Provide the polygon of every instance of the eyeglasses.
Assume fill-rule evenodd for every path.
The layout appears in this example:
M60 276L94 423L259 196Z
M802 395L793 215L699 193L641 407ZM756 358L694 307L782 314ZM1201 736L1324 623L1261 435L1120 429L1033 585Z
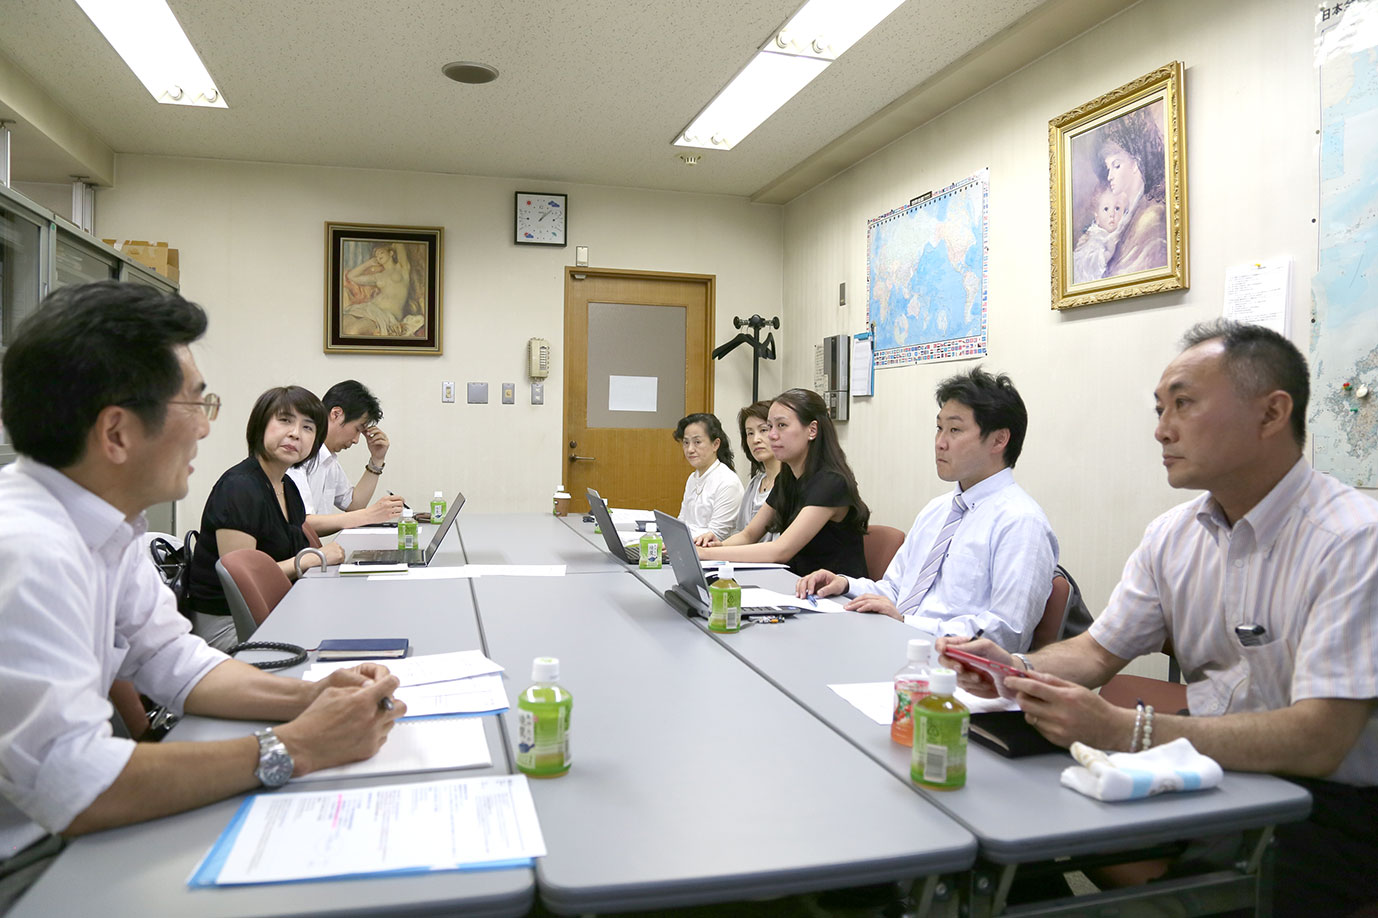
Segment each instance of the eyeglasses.
M202 399L197 401L179 400L172 400L167 404L178 404L193 405L202 409L209 420L214 421L218 414L221 404L221 398L213 393L206 393Z

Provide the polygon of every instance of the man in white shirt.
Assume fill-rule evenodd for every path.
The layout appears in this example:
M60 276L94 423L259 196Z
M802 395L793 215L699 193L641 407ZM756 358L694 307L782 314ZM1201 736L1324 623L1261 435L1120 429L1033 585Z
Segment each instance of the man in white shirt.
M1277 914L1347 914L1378 900L1373 863L1378 860L1378 668L1374 664L1378 600L1378 502L1312 469L1302 456L1309 385L1306 361L1290 341L1270 330L1221 320L1189 330L1182 353L1166 368L1154 394L1159 418L1155 432L1171 486L1208 492L1152 521L1105 609L1087 632L1019 659L1018 666L1033 671L1029 678L1007 678L1030 724L1062 746L1077 741L1108 751L1136 751L1183 737L1227 769L1278 773L1304 785L1314 796L1311 818L1279 827L1274 907ZM1185 675L1190 716L1115 707L1091 692L1139 655L1158 651L1169 638ZM1012 656L989 642L975 641L962 648L1007 663ZM973 672L962 671L963 685L989 695L991 685ZM943 639L940 651L961 639Z
M391 521L400 517L403 509L403 498L389 494L370 504L379 479L385 467L385 460L390 444L386 434L377 425L383 415L375 395L356 380L345 380L331 387L321 399L328 414L327 428L321 448L311 460L289 471L306 505L307 521L319 535L333 534L343 529ZM362 434L367 442L369 457L357 483L352 485L337 457L338 453L355 445Z
M369 757L381 746L403 706L379 707L399 683L384 667L368 664L321 685L270 675L210 648L193 634L146 554L144 509L185 495L198 441L207 435L220 400L208 393L188 347L207 327L204 311L179 297L139 285L103 282L59 289L18 329L4 357L1 414L19 459L0 473L0 729L0 913L31 882L61 846L49 833L73 836L191 809L261 785L278 786L293 775ZM107 694L116 678L132 680L138 690L180 713L286 722L277 727L219 742L136 743L113 736Z
M881 580L844 576L820 569L797 582L798 595L848 595L847 610L886 614L931 634L984 635L1011 651L1027 650L1046 604L1058 558L1058 542L1041 507L1014 481L1012 470L1020 454L1027 429L1027 411L1008 375L995 376L978 368L943 380L936 391L938 406L935 461L939 478L958 484L954 492L937 497L922 510Z

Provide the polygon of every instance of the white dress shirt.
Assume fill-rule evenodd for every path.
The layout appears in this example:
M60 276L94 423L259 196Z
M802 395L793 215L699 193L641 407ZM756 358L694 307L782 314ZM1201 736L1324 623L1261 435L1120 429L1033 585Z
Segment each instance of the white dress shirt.
M687 478L682 505L678 518L688 526L693 537L711 531L720 539L726 539L732 531L743 493L743 484L734 471L716 459L703 473L696 470Z
M114 782L135 750L133 741L113 737L108 693L114 678L131 679L140 692L166 704L178 715L191 689L226 657L189 633L189 623L176 610L175 598L156 573L142 537L147 528L142 514L132 525L120 511L50 467L22 458L0 471L0 681L0 860L9 857L46 834L62 830Z
M327 515L336 512L348 511L353 501L354 488L335 455L329 449L322 445L316 456L300 466L289 469L288 475L292 477L302 497L307 515Z
M939 574L918 608L904 619L906 623L934 635L952 634L970 636L983 629L984 636L1010 651L1027 650L1047 602L1058 557L1058 542L1041 507L1016 483L1008 467L963 491L957 488L968 508L954 535ZM914 587L928 555L951 510L953 497L951 493L934 498L919 514L905 540L880 581L850 577L846 596L854 597L870 593L882 595L898 606Z
M1159 650L1168 636L1188 683L1188 704L1193 716L1276 710L1308 698L1372 699L1378 696L1378 563L1378 503L1300 460L1264 499L1231 527L1208 493L1154 519L1128 563L1107 607L1090 628L1090 635L1110 653L1129 659ZM1330 780L1357 785L1378 785L1378 711ZM1234 629L1240 624L1265 627L1262 645L1242 646Z

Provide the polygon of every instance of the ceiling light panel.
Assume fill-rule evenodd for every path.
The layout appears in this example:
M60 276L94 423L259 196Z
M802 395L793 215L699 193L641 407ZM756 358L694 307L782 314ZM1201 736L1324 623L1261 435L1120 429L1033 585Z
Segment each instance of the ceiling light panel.
M226 108L226 102L165 0L75 0L158 103Z

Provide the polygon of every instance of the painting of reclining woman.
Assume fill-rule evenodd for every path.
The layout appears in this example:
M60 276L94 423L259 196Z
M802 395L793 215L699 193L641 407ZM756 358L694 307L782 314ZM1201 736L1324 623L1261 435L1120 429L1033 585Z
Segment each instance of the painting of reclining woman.
M327 240L329 261L326 350L382 350L439 353L439 229L366 233L367 227L343 227L327 224L329 230L354 229L358 233L336 232Z

